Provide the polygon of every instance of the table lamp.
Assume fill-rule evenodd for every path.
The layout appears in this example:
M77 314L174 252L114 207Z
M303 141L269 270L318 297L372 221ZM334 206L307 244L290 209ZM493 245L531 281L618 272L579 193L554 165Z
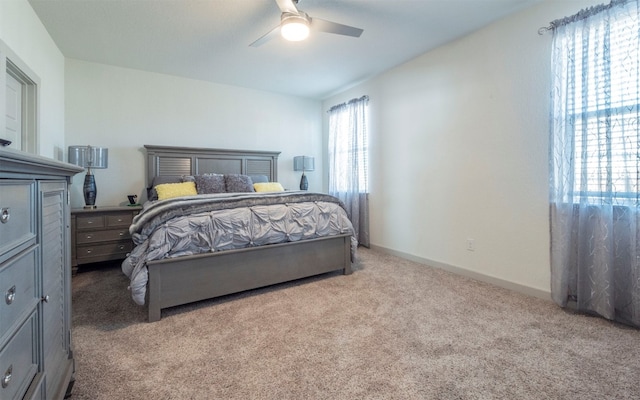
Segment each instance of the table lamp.
M97 189L95 179L91 169L105 169L108 165L108 148L96 147L88 146L69 146L68 151L68 162L82 167L87 168L83 189L85 204L84 209L92 209L96 208L95 204L97 193Z
M306 156L295 156L294 159L294 171L302 171L302 174L300 184L300 190L308 190L308 181L306 176L304 172L307 171L314 171L315 167L315 162L314 157Z

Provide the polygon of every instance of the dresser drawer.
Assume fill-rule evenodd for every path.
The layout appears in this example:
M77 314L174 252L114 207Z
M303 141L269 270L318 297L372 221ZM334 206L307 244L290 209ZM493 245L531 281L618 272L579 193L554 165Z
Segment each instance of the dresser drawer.
M77 246L77 253L76 255L78 259L92 258L96 257L113 256L111 259L118 259L121 255L123 259L125 254L132 250L134 244L130 241L118 242L88 246L88 245Z
M88 229L105 228L105 220L103 215L81 215L76 217L76 228L79 230L84 229Z
M106 223L107 227L126 227L128 228L131 224L134 215L130 212L124 212L122 213L112 213L106 216Z
M35 194L35 183L28 181L0 181L0 260L8 251L27 247L30 241L35 241L35 206L34 202Z
M0 351L0 381L7 384L0 385L0 399L22 399L38 369L36 358L37 351L36 346L37 335L36 324L36 314L34 313L20 328L4 347Z
M36 289L36 252L37 246L33 246L32 248L8 260L0 266L0 339L4 337L9 330L14 328L19 319L25 318L33 308L37 305L38 301Z
M106 230L98 231L89 231L77 232L76 238L76 242L79 244L92 243L110 241L114 241L126 239L130 238L128 227L127 229Z

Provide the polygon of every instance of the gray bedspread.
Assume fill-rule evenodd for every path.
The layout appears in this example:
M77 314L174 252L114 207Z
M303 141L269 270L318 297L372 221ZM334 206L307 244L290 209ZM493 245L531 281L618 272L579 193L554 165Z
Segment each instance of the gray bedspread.
M130 228L135 247L122 264L122 270L129 278L132 298L137 304L144 305L148 273L145 262L149 261L219 251L303 240L346 233L351 233L351 252L354 259L357 243L352 225L340 200L327 194L299 191L289 192L257 193L231 193L189 196L146 203L141 213L135 217Z

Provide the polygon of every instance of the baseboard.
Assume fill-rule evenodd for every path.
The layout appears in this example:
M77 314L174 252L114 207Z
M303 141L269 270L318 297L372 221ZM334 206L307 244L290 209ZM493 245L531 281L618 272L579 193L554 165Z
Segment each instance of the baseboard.
M473 271L460 267L424 258L372 244L370 247L371 249L402 258L418 263L444 270L473 279L527 295L542 299L551 301L551 297L550 292L534 288L505 280Z

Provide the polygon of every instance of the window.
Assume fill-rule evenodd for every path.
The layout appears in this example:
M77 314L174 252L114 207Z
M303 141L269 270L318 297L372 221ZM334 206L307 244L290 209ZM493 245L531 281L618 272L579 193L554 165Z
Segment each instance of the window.
M368 134L367 130L368 98L366 96L332 107L329 111L329 150L330 186L329 192L351 192L368 193Z
M562 94L556 101L556 106L566 107L565 129L571 132L572 143L565 143L572 148L573 180L570 196L576 202L588 200L592 202L597 200L617 204L628 203L630 199L638 199L640 175L639 130L640 102L638 90L640 82L639 71L640 44L637 15L623 13L616 22L588 30L574 29L573 34L562 37L560 44L565 56L561 79L568 87L556 88L556 95Z

